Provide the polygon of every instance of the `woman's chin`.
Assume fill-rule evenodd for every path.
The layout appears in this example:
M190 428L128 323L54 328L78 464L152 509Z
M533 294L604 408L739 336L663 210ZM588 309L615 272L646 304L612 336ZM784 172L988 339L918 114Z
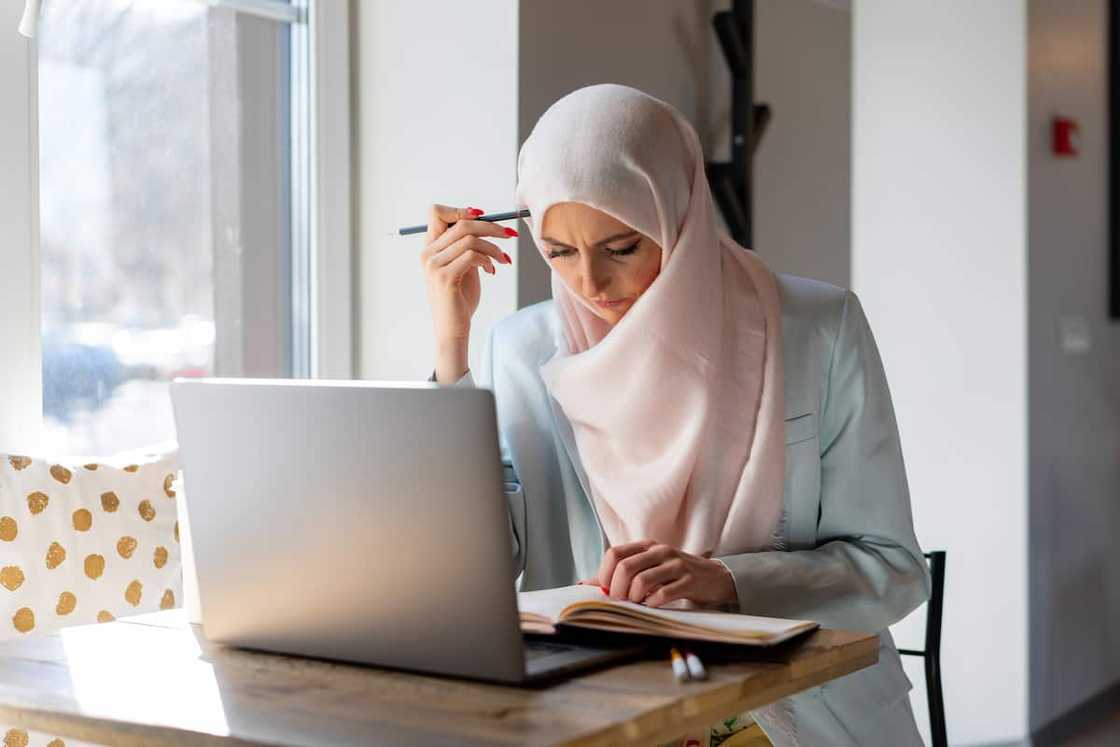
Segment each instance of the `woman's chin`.
M625 314L627 310L617 311L598 307L594 310L597 316L613 326L618 323Z

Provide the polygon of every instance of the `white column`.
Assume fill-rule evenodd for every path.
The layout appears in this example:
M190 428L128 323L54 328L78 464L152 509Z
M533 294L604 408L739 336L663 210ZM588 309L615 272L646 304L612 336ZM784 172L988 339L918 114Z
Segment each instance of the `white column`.
M5 37L0 46L0 452L33 452L39 448L42 419L39 268L38 263L38 218L36 62L34 42L15 33L25 6L22 0L0 0L0 31Z
M852 284L864 301L882 352L893 392L913 499L916 528L924 548L948 550L942 665L950 742L969 744L1015 740L1027 734L1027 673L1026 164L1026 12L1024 0L929 2L925 0L860 0L854 4ZM909 669L923 700L921 669ZM901 634L914 643L915 626L907 624Z

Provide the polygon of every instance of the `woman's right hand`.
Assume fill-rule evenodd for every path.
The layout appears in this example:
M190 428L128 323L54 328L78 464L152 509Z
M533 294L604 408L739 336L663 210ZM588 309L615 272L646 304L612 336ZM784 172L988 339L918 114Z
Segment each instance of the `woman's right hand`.
M467 357L471 318L478 306L480 298L479 267L492 275L496 273L494 262L512 264L510 257L491 242L481 237L506 238L517 236L517 232L494 223L473 220L484 213L476 208L455 208L436 204L432 206L429 213L427 244L421 255L426 277L429 303L432 312L437 345L436 377L438 382L448 384L458 380L468 370Z

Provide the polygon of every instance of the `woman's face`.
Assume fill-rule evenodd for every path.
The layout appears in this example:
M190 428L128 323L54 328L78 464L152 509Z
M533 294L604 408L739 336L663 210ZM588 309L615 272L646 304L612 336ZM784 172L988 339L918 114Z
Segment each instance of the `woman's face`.
M582 203L568 202L552 205L545 214L540 232L546 255L554 271L558 273L570 289L583 297L601 318L613 326L621 319L637 299L655 280L660 271L662 250L653 240L603 212Z

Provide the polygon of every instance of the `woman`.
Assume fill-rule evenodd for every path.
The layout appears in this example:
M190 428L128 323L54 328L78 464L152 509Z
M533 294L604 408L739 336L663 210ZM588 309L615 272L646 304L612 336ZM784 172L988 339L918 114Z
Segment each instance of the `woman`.
M882 365L861 307L853 293L818 282L775 274L718 229L698 137L682 115L661 101L624 86L598 85L578 90L555 103L541 118L518 156L518 200L530 209L533 238L552 271L554 300L523 309L494 327L479 382L495 392L507 471L511 524L523 591L594 580L616 597L652 605L724 606L750 614L813 619L827 627L882 632L879 664L753 713L773 744L920 744L907 696L910 687L887 629L929 597L928 573L915 536L897 430ZM473 219L479 210L434 207L423 257L438 343L436 380L468 386L467 341L480 290L479 271L512 262L494 241L517 232Z

